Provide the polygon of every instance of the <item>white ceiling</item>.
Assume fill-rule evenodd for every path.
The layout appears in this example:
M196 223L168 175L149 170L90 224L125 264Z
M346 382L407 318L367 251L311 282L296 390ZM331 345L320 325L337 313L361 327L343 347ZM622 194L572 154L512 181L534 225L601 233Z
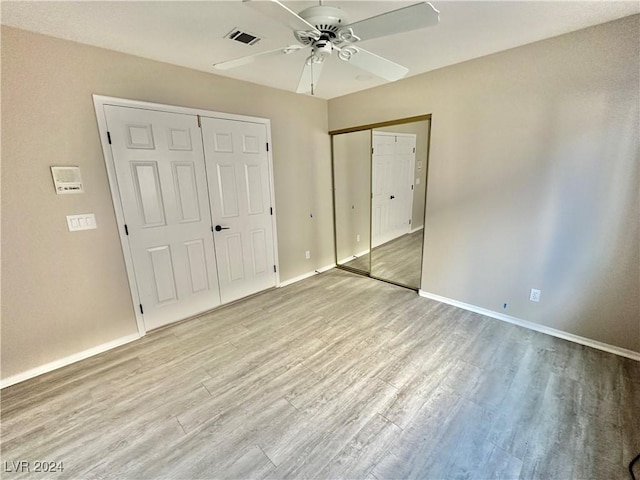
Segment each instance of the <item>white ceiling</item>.
M1 20L3 24L79 42L290 91L295 91L306 54L302 52L259 60L249 65L226 71L214 70L212 64L294 44L295 40L289 30L242 4L242 0L228 1L113 1L1 1ZM640 2L636 1L432 1L433 5L440 11L440 26L362 42L359 46L409 68L410 76L536 41L620 18L640 12ZM337 59L334 55L325 66L315 96L328 99L380 85L384 80L373 77ZM340 1L325 0L323 4L339 7L347 13L351 22L416 3L417 1ZM249 46L222 38L236 26L263 38L256 46ZM316 1L285 1L284 5L297 12L309 6L316 5Z

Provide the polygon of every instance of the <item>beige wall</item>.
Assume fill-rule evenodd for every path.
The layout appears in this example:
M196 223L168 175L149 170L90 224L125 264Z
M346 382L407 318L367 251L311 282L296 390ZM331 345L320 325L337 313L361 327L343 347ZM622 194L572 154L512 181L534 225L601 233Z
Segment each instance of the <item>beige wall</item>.
M271 118L272 126L281 280L286 280L333 262L329 130L433 113L422 286L426 291L640 352L640 182L638 150L639 15L332 100L327 102L2 26L2 272L1 375L3 379L136 332L135 323L91 98L96 94ZM80 165L86 190L84 195L56 196L53 190L49 165ZM99 229L71 234L66 228L65 214L95 212ZM542 289L542 300L538 304L527 301L530 287ZM304 260L304 250L311 250L312 260Z
M640 269L639 152L640 16L635 16L518 48L329 101L329 130L433 113L432 122L422 290L627 349L640 352ZM540 304L528 301L530 288L542 289Z
M270 118L272 126L275 189L281 281L287 280L334 262L330 162L330 142L327 132L327 101L320 100L57 39L2 26L2 308L1 341L2 379L136 332L136 326L92 102L92 94L97 94ZM83 195L55 195L49 165L80 165L86 191ZM90 212L96 215L98 230L71 233L67 231L65 215ZM305 250L311 250L311 260L305 260Z

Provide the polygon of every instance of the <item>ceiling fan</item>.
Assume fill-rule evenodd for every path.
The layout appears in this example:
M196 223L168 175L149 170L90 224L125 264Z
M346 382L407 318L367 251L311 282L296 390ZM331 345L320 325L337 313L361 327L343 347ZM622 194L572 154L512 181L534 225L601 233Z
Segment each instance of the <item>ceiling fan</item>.
M409 72L407 68L354 45L358 42L437 25L439 21L439 12L429 2L422 2L385 13L350 24L344 12L340 8L323 5L321 0L319 5L310 7L298 13L291 10L277 0L243 0L244 4L277 21L292 30L298 43L288 46L229 61L214 64L214 68L225 70L248 64L259 58L292 53L309 48L312 52L306 59L296 92L313 94L325 61L335 50L339 59L349 63L365 71L389 81L395 81L405 76Z

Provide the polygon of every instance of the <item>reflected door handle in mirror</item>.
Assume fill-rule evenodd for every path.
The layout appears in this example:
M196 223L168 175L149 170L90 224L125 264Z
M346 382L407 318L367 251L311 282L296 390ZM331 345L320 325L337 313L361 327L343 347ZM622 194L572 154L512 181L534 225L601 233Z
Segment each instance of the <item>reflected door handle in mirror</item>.
M216 225L215 227L215 231L220 232L222 230L230 229L230 227L224 227L220 225Z

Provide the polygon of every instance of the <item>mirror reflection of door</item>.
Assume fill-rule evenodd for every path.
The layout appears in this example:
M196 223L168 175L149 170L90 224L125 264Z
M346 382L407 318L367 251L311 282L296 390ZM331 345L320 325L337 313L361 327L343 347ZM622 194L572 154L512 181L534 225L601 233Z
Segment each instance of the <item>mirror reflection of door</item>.
M373 131L372 168L372 231L371 276L414 288L420 288L422 259L426 177L428 149L429 120L400 124L377 128Z
M372 234L371 244L373 248L389 242L410 232L412 219L413 192L416 134L389 133L381 131L373 131L372 148Z
M332 133L334 188L336 258L338 266L380 279L415 289L420 289L421 278L427 171L430 125L430 115L414 120L393 122Z

